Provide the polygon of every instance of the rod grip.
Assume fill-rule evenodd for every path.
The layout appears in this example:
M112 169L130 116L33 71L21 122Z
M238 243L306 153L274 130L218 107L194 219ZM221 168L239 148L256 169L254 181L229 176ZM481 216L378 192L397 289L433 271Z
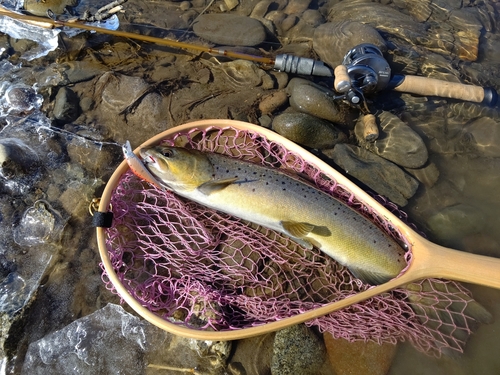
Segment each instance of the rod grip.
M481 103L491 106L496 104L498 96L496 92L493 88L484 88L479 86L450 82L426 77L406 75L398 86L393 88L395 91L411 93L424 96L436 96L456 99Z

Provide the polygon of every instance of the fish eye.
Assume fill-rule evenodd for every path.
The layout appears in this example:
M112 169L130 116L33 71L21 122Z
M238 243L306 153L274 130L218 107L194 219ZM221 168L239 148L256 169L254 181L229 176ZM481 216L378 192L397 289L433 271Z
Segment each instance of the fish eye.
M163 156L168 158L173 156L173 151L169 149L164 149L166 150L162 150L161 153Z

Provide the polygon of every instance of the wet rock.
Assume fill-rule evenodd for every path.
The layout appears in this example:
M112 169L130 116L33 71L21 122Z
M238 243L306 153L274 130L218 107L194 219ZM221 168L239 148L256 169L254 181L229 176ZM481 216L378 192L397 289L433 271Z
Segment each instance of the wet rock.
M196 35L217 44L225 45L246 46L254 46L262 43L266 38L266 34L265 29L261 22L253 18L231 14L214 13L201 15L193 25L193 30Z
M418 168L424 165L428 157L428 151L421 137L407 125L396 116L388 112L383 112L377 116L380 126L380 133L378 139L373 142L365 142L361 134L356 133L356 137L362 146L378 155L403 167L412 168Z
M4 138L0 140L0 176L9 179L17 177L21 177L34 171L39 165L39 158L34 150L19 139L15 138Z
M304 79L298 78L292 78L287 87L287 91L290 97L289 101L292 107L298 111L327 120L333 123L345 126L351 126L353 121L353 112L340 107L331 97L332 93L330 90Z
M233 60L215 67L212 69L215 75L218 72L222 72L230 85L238 89L255 87L260 86L264 89L272 89L274 86L274 81L269 74L252 62L245 60Z
M297 143L311 148L324 149L332 148L338 143L344 142L348 139L346 135L329 122L304 113L282 113L274 118L272 126L273 130L285 137Z
M289 15L294 14L301 14L306 10L309 8L309 3L310 5L311 0L290 0L287 5L284 9L283 12Z
M78 5L78 0L47 0L43 1L33 0L24 0L24 9L31 14L39 16L46 17L49 10L58 15L63 14L66 10L67 7L72 7Z
M90 176L96 176L100 177L110 172L110 166L118 163L118 158L122 157L121 152L112 153L111 147L105 147L99 143L85 140L85 141L78 137L74 137L69 142L67 146L67 152L71 162L82 167Z
M383 52L387 51L385 41L374 27L362 23L342 20L343 21L325 23L317 27L314 33L313 41L314 51L318 54L322 61L334 68L341 64L346 53L354 47L363 43L370 43L376 45Z
M483 227L484 220L482 212L478 209L472 206L465 204L457 204L445 208L431 216L427 221L427 224L435 237L445 243L449 244L463 237L480 232Z
M35 110L40 108L43 102L43 97L35 92L37 91L31 86L23 84L10 84L10 82L2 82L0 92L6 86L4 97L0 101L3 107L2 112L13 115L25 115L30 113Z
M144 79L137 77L132 77L120 74L106 73L97 80L95 89L99 94L96 98L95 113L98 122L106 123L106 129L109 133L108 136L123 144L128 139L134 144L140 143L167 128L167 120L169 116L169 103L167 98L152 90Z
M428 161L425 165L420 168L414 169L409 168L405 168L405 170L428 188L433 187L438 180L440 174L436 165L432 162Z
M297 374L306 375L317 375L324 374L325 369L328 365L324 344L309 328L302 324L280 330L276 334L273 349L273 356L271 362L271 375L293 375Z
M363 0L335 3L329 8L328 15L329 22L341 22L348 19L352 22L357 22L375 27L378 30L400 38L413 44L418 44L418 39L426 36L426 25L415 21L412 17L399 11L392 7L374 2L366 2ZM354 47L353 44L350 48Z
M236 342L236 348L232 357L229 366L240 371L243 368L242 374L249 375L271 375L271 369L270 369L275 333L269 333L259 336L240 340Z
M393 344L380 344L370 341L367 342L359 341L350 342L342 338L336 339L330 334L327 331L323 336L329 360L336 375L366 374L375 375L383 375L387 374L391 366L396 350L397 346Z
M465 150L474 152L485 157L500 157L500 132L498 120L487 117L482 117L472 121L463 128L461 139L461 143Z
M386 197L391 201L401 206L405 206L408 202L407 200L415 194L418 187L417 181L394 164L364 149L352 145L342 144L337 144L334 148L332 153L326 154L333 159L335 163L345 170L349 174L368 186L377 193Z
M68 123L74 121L80 115L79 99L75 92L70 89L66 87L61 87L56 96L54 105L53 114L54 118L58 120L62 123Z
M280 90L273 93L262 98L262 100L259 104L259 109L262 114L268 114L272 113L283 106L288 102L288 94L284 91Z

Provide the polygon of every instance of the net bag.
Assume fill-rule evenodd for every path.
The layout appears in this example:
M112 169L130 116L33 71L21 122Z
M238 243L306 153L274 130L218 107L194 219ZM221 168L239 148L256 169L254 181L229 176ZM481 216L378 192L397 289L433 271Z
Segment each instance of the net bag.
M97 227L98 243L104 272L103 279L108 289L117 294L144 318L161 328L176 334L197 339L232 340L261 334L301 322L317 327L321 332L329 332L336 338L392 343L409 340L418 350L437 356L448 350L461 352L474 326L474 319L467 314L467 305L473 301L469 293L459 284L451 281L427 280L412 284L411 288L398 288L337 311L331 304L371 288L351 275L348 270L317 249L307 250L284 235L209 209L146 183L133 174L124 161L111 177L102 196L99 211L113 211L113 222L110 228ZM407 262L411 262L411 245L393 224L398 218L341 175L293 143L268 130L252 124L227 120L205 120L186 124L166 131L144 143L141 148L159 143L219 153L277 168L281 168L299 175L367 217L407 249Z

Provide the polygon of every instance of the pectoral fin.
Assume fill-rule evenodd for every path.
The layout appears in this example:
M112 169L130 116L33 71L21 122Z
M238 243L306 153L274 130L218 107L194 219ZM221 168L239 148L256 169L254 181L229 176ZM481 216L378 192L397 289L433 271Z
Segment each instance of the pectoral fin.
M206 195L209 195L215 192L222 190L228 186L234 183L239 179L237 178L228 178L230 179L226 179L214 180L206 182L200 185L197 189L201 192Z
M297 242L301 245L309 249L313 249L313 244L305 238L306 236L314 230L315 226L311 224L302 222L286 221L281 221L281 224L286 234L293 238Z
M349 270L354 276L362 281L371 285L377 285L385 283L394 278L388 275L370 271L369 270L348 266Z

